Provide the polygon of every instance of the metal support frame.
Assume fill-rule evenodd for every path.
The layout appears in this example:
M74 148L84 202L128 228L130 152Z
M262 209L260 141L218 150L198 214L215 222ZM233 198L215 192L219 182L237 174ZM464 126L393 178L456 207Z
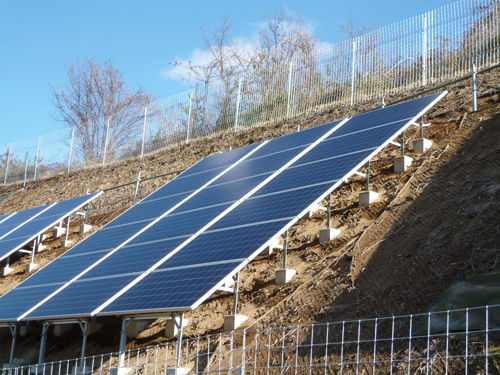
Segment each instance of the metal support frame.
M136 182L134 194L133 201L133 205L135 205L137 200L138 190L139 190L139 186L141 179L141 171L139 171L138 174Z
M178 331L178 341L176 351L175 369L178 369L179 367L181 351L182 342L183 330L183 325L184 313L179 314L179 323L174 317L174 323L177 327Z
M78 323L82 331L83 336L81 353L80 362L80 366L84 367L85 361L86 349L88 333L88 321L84 320L85 321L79 321Z
M286 271L287 265L287 260L288 242L288 230L286 230L286 231L283 235L284 244L283 245L283 249L284 253L283 258L283 269L285 269Z
M404 130L401 134L401 156L405 156L405 135Z
M238 310L238 300L239 294L238 296L239 282L239 272L238 272L233 276L234 284L234 293L233 310L233 314L236 315Z
M420 137L421 139L425 137L423 135L424 121L424 117L422 116L420 121L419 124L419 131Z
M123 366L125 362L125 354L127 338L127 330L132 320L131 318L124 318L122 322L122 326L120 340L119 348L118 367L119 368L123 367Z
M48 330L51 324L50 322L45 322L43 325L41 337L40 349L39 354L38 363L39 365L43 364L45 356L46 344Z
M9 363L12 364L14 360L16 344L17 334L17 324L9 324L8 326L12 336L11 350L9 358Z
M70 217L69 215L66 219L66 226L65 241L67 242L69 238L70 224Z
M328 194L327 199L327 228L330 229L331 227L331 194Z
M369 191L370 175L370 161L368 161L366 165L366 191Z

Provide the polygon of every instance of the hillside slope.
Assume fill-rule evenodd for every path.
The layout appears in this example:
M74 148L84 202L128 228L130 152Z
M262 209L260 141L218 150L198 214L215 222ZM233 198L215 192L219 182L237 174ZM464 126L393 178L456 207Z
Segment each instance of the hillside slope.
M390 146L371 162L371 188L381 194L379 200L369 207L359 208L357 204L358 192L364 189L364 180L358 176L353 178L332 194L333 210L332 224L343 231L338 238L321 246L318 241L318 230L325 227L326 220L324 212L318 212L311 219L299 221L290 231L289 266L298 270L298 274L289 284L278 287L274 285L274 271L281 266L281 252L264 257L259 257L245 268L241 275L240 312L250 317L245 327L284 325L426 311L439 299L439 295L457 279L473 274L500 268L500 235L499 231L500 203L500 101L497 89L498 76L494 74L482 88L479 112L470 114L469 89L459 85L425 117L432 125L424 134L433 141L433 148L423 155L409 153L415 159L412 168L401 175L392 174L392 159L400 151ZM131 160L100 169L82 171L31 184L24 190L9 186L0 193L15 192L0 207L1 214L83 194L88 186L93 191L135 179L138 169L146 176L186 167L202 157L220 150L220 141L230 142L234 147L291 132L300 124L302 128L334 120L346 114L336 111L310 117L305 117L266 129L256 128L244 133L222 135L148 157L145 161ZM204 335L221 329L224 315L229 314L232 304L232 295L220 292L187 316L190 322L186 330L186 336ZM98 221L107 213L114 212L102 221L101 226L131 204L133 187L109 191L92 206L93 221ZM88 339L88 355L117 350L120 319L106 318L103 329ZM50 336L46 361L75 357L79 355L81 337L77 326L61 340ZM17 355L31 362L36 361L40 324L32 324L27 335L19 340ZM130 340L128 347L138 347L166 340L161 333L165 323L162 319L155 321L134 340ZM25 257L15 264L16 272L0 281L0 294L5 293L27 277L21 270ZM0 329L0 361L6 362L10 345L9 332ZM152 191L171 177L141 183L142 196ZM66 249L43 252L41 264L47 263ZM405 134L410 142L416 136L414 128Z

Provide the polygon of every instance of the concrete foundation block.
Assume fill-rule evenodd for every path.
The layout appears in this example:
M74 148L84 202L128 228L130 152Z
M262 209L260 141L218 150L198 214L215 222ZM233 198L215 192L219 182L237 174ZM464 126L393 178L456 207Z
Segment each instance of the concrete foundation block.
M301 220L306 220L311 218L315 212L319 210L320 209L318 205L312 207L302 216Z
M57 238L61 236L66 233L66 228L62 227L54 227L53 231L52 232L52 238Z
M79 229L79 233L82 234L83 234L90 231L92 228L92 226L88 224L84 224L80 225Z
M25 270L26 273L29 273L36 269L38 266L39 265L32 263L30 263L26 265Z
M0 276L3 277L4 277L12 272L14 270L10 267L4 267L0 268Z
M322 244L331 240L340 234L340 230L332 228L328 228L324 229L321 229L319 233L319 240L320 244Z
M415 140L413 144L413 150L414 152L423 153L431 147L432 143L432 141L428 139L422 138Z
M68 324L57 324L55 325L54 326L54 336L59 338L64 336L65 334L71 330L72 326Z
M401 157L396 157L394 160L394 173L401 173L407 170L411 165L413 160L411 157L405 156L399 156Z
M278 239L276 238L266 246L260 254L261 255L271 255L273 251L273 249L283 249L283 247L280 243Z
M165 375L187 375L189 372L189 368L185 368L179 367L181 368L166 368L165 371Z
M235 283L232 277L228 277L230 278L227 278L224 282L222 286L228 288L233 288Z
M69 247L72 241L68 240L63 240L62 242L61 240L60 247L62 248Z
M146 329L149 324L149 320L132 320L129 325L127 329L127 337L130 338L134 338L141 332Z
M133 369L126 367L111 367L109 370L109 375L126 375Z
M165 333L165 337L169 338L177 336L178 332L177 324L181 321L179 317L175 317L174 319L167 320L166 324ZM183 319L183 325L182 323L183 328L187 326L188 325L188 321L187 319Z
M275 280L275 284L278 285L282 285L288 283L293 277L296 273L296 270L290 269L280 269L276 271Z
M21 325L19 328L19 336L22 337L26 336L27 330L27 326L25 325Z
M41 245L37 246L36 251L36 253L40 253L46 251L48 249L45 245L39 244Z
M371 191L363 191L359 193L359 205L360 207L367 206L373 203L379 196L379 194L375 192Z
M226 332L234 330L241 326L248 318L248 316L244 315L237 314L235 315L229 315L225 316L224 323L224 331Z

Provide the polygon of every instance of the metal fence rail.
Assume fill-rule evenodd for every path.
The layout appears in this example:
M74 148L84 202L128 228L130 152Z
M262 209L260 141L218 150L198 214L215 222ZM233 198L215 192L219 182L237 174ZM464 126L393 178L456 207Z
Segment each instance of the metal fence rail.
M114 160L143 155L198 138L225 131L237 131L241 128L281 121L328 106L333 107L352 105L393 95L419 90L471 74L473 63L478 70L500 63L500 0L459 0L440 8L369 32L352 39L329 45L323 45L307 55L295 56L292 60L266 64L264 68L247 72L224 83L212 83L157 101L138 115L135 131L128 131L121 144L110 146L105 140L94 153L99 158L84 158L80 148L81 142L67 129L34 139L17 142L0 147L0 175L5 183L51 176L72 169L94 166ZM102 126L107 134L117 128L110 118Z
M214 334L202 337L184 339L180 345L179 358L176 357L177 341L125 352L125 367L129 374L166 374L166 369L183 368L191 374L382 374L500 374L500 305L419 314L308 325L243 330ZM118 352L83 358L3 370L3 375L28 375L32 373L48 375L91 374L107 374L118 366Z

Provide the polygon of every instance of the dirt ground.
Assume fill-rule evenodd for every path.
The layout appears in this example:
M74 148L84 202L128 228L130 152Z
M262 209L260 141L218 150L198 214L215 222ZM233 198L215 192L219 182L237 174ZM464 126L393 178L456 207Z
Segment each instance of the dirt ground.
M500 160L500 105L499 88L500 76L498 72L482 77L478 112L471 113L470 88L463 84L449 88L451 93L425 116L432 126L425 129L425 137L433 141L432 148L424 154L412 153L411 141L419 136L413 127L405 134L413 164L407 172L397 175L392 172L392 159L401 152L391 145L371 161L371 189L381 195L370 207L358 208L358 193L364 189L365 179L355 176L332 193L332 226L341 230L341 234L329 243L319 245L318 230L326 227L326 214L320 210L309 219L300 221L290 229L289 268L297 269L297 275L286 285L274 286L274 271L282 266L282 251L256 258L240 274L240 313L250 316L244 327L252 328L331 321L427 311L439 298L440 294L457 279L500 268ZM185 168L210 154L292 132L300 125L302 129L335 120L370 107L373 102L361 107L330 110L296 118L287 123L253 129L236 134L222 134L146 156L144 160L133 159L102 168L88 169L29 184L23 189L13 185L0 190L0 194L13 192L12 196L0 204L0 215L84 194L88 188L93 191L135 180L139 171L145 177ZM232 311L233 294L219 292L185 317L190 321L184 333L188 338L222 330L224 316ZM129 187L108 191L92 204L90 222L97 223L95 231L131 205L134 187ZM93 355L117 350L121 318L102 318L103 328L89 338L87 353ZM46 361L79 357L81 335L75 326L63 339L49 338ZM31 323L26 336L19 339L17 354L29 363L35 362L38 354L40 323ZM134 339L129 340L127 348L135 348L167 341L163 334L165 319L154 321ZM0 294L4 294L27 277L23 270L29 259L26 255L13 264L14 273L0 280ZM38 255L35 262L43 266L67 250L57 248L59 240L47 239L48 250ZM10 348L10 334L6 328L0 331L0 361L7 361ZM176 175L141 183L140 196L144 197ZM77 235L78 221L73 221L71 238L75 243L86 237Z

